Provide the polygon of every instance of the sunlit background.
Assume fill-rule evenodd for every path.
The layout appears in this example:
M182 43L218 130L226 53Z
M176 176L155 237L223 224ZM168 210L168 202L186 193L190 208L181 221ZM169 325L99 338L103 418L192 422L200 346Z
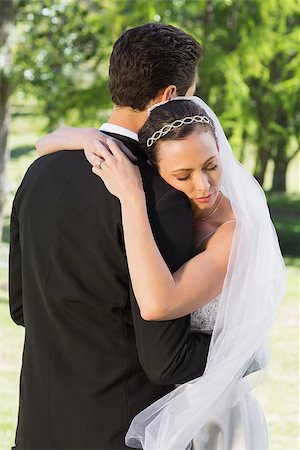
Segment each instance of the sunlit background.
M270 437L270 450L298 450L299 391L298 384L298 309L300 273L300 195L299 191L300 73L299 43L300 5L299 0L33 0L24 1L0 0L0 205L2 236L0 249L0 450L6 450L13 446L18 404L18 385L24 330L13 323L9 317L7 285L9 228L9 218L12 199L27 168L37 156L33 145L37 138L63 124L96 127L108 117L111 103L107 87L109 54L113 43L124 29L150 22L168 23L182 28L201 42L205 50L205 56L199 67L197 92L217 113L230 141L236 156L255 176L265 189L283 253L287 264L288 286L286 295L280 306L272 335L272 360L268 379L256 390L265 410Z

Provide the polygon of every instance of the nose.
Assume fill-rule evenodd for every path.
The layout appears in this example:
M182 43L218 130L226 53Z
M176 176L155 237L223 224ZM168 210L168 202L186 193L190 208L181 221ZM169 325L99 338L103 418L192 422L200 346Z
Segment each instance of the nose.
M208 178L205 173L204 174L201 170L196 176L194 180L195 180L195 190L199 191L203 196L209 193L210 184Z

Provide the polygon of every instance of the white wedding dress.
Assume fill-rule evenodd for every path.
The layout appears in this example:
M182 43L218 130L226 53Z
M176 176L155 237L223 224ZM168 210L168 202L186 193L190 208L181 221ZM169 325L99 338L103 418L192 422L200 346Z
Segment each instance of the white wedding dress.
M246 445L245 434L245 430L242 429L242 410L243 406L240 402L239 404L222 412L209 423L200 430L198 434L193 440L192 450L245 450L250 447ZM191 331L199 331L210 334L212 333L216 320L219 304L220 296L217 297L191 314ZM201 240L197 253L201 250L203 243L217 231L218 227ZM254 407L257 408L257 404L256 399L249 394ZM236 221L229 221L222 224L228 223ZM202 406L205 410L205 405ZM255 432L253 428L252 432Z
M238 405L227 410L226 414L222 413L211 422L206 425L193 440L192 450L245 450L246 448L241 427L241 417L240 406ZM199 331L211 334L215 323L219 304L219 296L191 314L191 331ZM205 405L202 406L205 410Z

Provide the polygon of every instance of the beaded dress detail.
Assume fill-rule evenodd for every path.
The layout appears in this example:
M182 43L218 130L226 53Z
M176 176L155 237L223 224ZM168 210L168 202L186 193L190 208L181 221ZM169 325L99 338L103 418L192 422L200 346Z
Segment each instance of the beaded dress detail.
M191 314L191 321L190 326L191 330L195 330L204 332L211 333L214 327L216 319L219 303L220 295L202 307L197 310Z

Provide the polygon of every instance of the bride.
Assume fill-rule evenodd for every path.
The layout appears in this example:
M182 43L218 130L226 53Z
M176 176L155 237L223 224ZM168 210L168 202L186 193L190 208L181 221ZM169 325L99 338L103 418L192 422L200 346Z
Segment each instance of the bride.
M261 379L268 360L268 338L278 303L283 294L285 281L284 265L263 192L258 184L235 159L218 119L210 108L197 97L179 97L150 109L148 120L139 132L139 141L151 164L170 185L186 194L190 200L194 222L194 257L172 275L169 270L154 240L148 217L142 179L138 168L124 154L111 138L107 142L109 149L99 142L95 142L102 161L91 170L104 181L108 190L120 200L127 258L133 287L144 320L169 320L191 313L191 331L200 331L212 334L206 369L203 376L182 385L141 412L133 420L126 437L126 445L149 450L186 450L192 443L194 450L264 450L268 448L267 433L263 414L251 390ZM93 162L93 155L89 154L88 159Z

